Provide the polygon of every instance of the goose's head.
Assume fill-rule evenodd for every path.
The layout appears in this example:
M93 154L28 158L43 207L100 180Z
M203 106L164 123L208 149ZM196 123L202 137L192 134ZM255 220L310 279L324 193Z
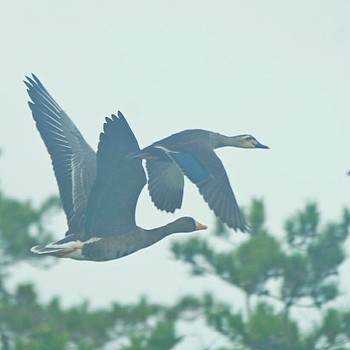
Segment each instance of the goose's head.
M251 135L247 134L245 134L241 135L234 136L230 139L233 141L232 144L234 147L245 148L254 148L269 149L269 147L260 143L258 140Z
M176 227L177 232L191 232L201 230L206 230L207 226L200 223L191 217L183 217L178 219L173 222L174 227Z

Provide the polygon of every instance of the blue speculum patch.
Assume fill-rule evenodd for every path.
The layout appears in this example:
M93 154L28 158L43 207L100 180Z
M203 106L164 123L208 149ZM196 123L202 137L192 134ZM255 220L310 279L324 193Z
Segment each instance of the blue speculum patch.
M185 174L191 181L195 183L199 183L204 181L208 179L209 175L205 168L190 154L188 153L171 153L171 157L176 161L181 168Z

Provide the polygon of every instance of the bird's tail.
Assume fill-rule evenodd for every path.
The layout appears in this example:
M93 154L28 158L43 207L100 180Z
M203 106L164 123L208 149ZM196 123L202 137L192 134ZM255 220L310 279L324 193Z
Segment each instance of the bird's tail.
M129 153L127 156L128 159L143 158L148 154L146 153L145 153L140 150L136 150L136 151Z
M84 260L85 258L82 253L82 248L84 243L78 240L76 241L71 241L62 243L58 242L50 243L46 245L41 245L35 246L31 248L31 252L40 255L49 255L62 258L71 258L79 260Z
M130 159L139 159L154 160L158 160L160 157L156 155L151 155L147 152L143 150L138 150L133 152L132 152L127 155L127 158Z
M70 252L68 251L72 250L66 247L55 247L48 245L39 245L31 248L31 252L41 255L52 255L56 256L59 254L65 253L66 252Z

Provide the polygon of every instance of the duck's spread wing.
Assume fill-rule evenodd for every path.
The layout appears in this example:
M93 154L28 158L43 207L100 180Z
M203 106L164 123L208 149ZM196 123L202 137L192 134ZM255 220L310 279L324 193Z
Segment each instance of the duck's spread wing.
M186 176L194 183L195 183L204 199L217 216L230 227L236 230L247 231L247 225L238 205L222 162L210 147L192 147L190 151L176 152L167 152L168 156L172 158L178 165Z
M134 151L139 150L139 147L136 138L122 114L118 111L118 116L112 115L111 119L107 117L104 126L104 130L100 135L100 139L97 154L97 173L95 182L91 191L87 206L85 232L87 238L94 236L108 236L117 235L119 232L126 233L125 231L135 227L135 216L136 204L140 193L146 182L146 176L143 168L141 159L130 159L126 156Z
M173 213L176 209L181 208L183 196L184 182L184 177L179 167L175 162L169 161L146 160L146 167L148 175L148 189L153 203L158 209Z
M46 146L51 158L55 175L58 185L62 204L67 217L69 232L80 232L83 228L83 219L86 206L86 202L96 173L96 154L86 142L74 123L51 96L37 77L33 74L32 78L26 77L28 81L24 81L27 87L27 91L32 101L28 103L30 108L38 130Z

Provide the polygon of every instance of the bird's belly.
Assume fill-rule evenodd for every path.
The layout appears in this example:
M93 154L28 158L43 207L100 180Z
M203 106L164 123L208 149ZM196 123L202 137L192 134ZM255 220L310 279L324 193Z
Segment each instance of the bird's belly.
M89 260L98 261L106 261L111 260L118 259L131 254L135 252L144 247L142 240L141 240L133 235L120 235L116 236L104 238L92 244L85 244L82 250L82 254Z

